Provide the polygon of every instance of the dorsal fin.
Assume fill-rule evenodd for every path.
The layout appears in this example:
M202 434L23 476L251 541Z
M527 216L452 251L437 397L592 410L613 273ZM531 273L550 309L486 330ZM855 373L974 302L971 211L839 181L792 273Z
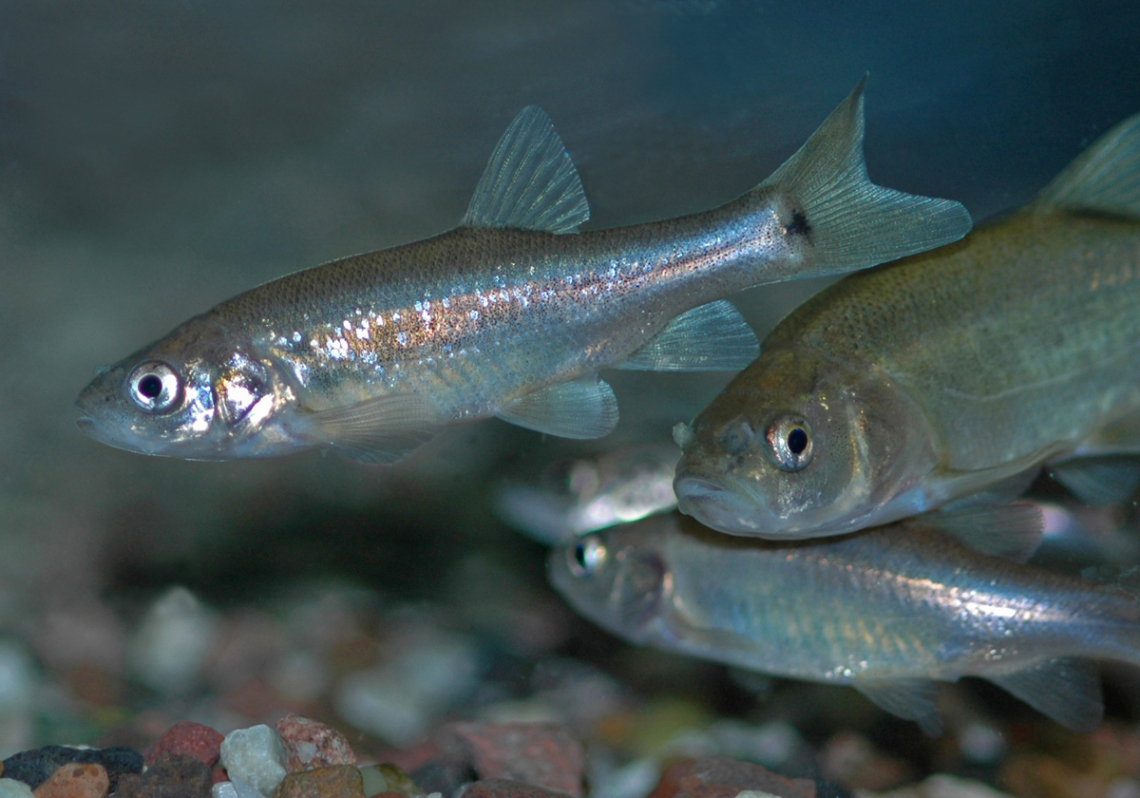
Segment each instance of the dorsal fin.
M1140 113L1125 120L1113 128L1082 153L1043 190L1032 207L1039 212L1062 208L1077 210L1089 210L1118 215L1140 218Z
M472 198L461 225L477 228L510 228L565 233L577 232L577 226L589 220L589 209L577 171L549 117L540 107L531 105L523 109L507 128L492 154Z

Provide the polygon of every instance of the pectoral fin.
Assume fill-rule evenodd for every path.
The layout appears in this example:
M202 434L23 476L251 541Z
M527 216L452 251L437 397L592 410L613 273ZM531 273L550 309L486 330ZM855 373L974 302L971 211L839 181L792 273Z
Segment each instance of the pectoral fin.
M1018 562L1027 562L1039 547L1043 539L1044 517L1040 507L1029 503L1015 503L1002 506L976 506L954 511L936 511L914 519L920 523L928 523L973 550L983 554L1001 557Z
M1050 468L1049 474L1085 503L1097 506L1104 506L1126 502L1132 498L1140 484L1140 459L1128 458L1078 458L1058 463Z
M528 106L521 111L507 128L494 150L474 193L461 225L478 228L510 228L565 233L577 232L578 225L588 221L590 212L576 168L546 113L538 106Z
M937 707L939 685L935 681L920 679L898 679L896 680L858 680L850 684L883 710L902 718L915 721L926 734L932 737L940 736L943 728Z
M393 464L433 437L443 428L445 421L431 403L423 397L415 394L397 394L377 398L346 407L312 413L310 419L320 435L341 456L367 464Z
M1054 659L1010 674L985 677L1037 710L1074 732L1085 733L1094 731L1100 724L1103 717L1103 704L1100 680L1094 664L1088 660L1066 659Z
M759 356L759 343L754 333L739 312L730 302L719 300L693 309L675 318L658 334L616 368L630 370L667 371L736 371L746 367Z
M595 376L569 382L551 385L518 398L501 409L496 415L504 420L532 430L562 437L577 439L590 439L602 437L610 433L616 425L619 417L617 401L609 385Z

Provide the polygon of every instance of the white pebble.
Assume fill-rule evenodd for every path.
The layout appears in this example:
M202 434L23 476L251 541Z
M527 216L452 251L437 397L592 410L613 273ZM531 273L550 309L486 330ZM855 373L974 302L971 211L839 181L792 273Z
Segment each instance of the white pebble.
M235 779L230 781L221 782L214 784L211 790L211 798L263 798L261 794L250 785L239 779Z
M34 794L30 787L25 783L12 779L0 778L0 798L33 798Z
M235 730L225 737L221 746L221 761L231 779L246 782L263 796L271 796L286 775L287 754L282 740L276 731L265 725Z
M132 668L142 682L163 693L181 693L191 689L198 681L215 632L215 619L190 591L182 587L176 587L169 590L152 605L131 642L129 652Z

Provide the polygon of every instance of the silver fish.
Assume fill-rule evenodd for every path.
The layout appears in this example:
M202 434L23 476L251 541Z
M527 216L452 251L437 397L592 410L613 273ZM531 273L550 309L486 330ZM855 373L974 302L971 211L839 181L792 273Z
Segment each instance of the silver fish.
M756 357L756 336L723 296L755 284L850 271L957 240L968 231L971 219L959 203L904 194L871 184L862 159L862 81L803 147L762 184L721 208L668 221L576 234L590 214L576 170L546 114L533 105L519 114L498 143L459 228L424 241L352 257L281 278L224 302L104 371L79 396L80 428L107 444L142 453L209 460L280 455L323 445L362 462L393 463L451 423L494 416L540 432L572 438L599 438L612 430L619 417L614 393L596 374L606 367L648 370L737 370Z
M926 515L849 536L815 543L775 542L717 534L680 515L661 516L587 536L553 551L547 564L550 581L581 614L630 641L779 676L853 686L885 710L918 722L928 733L938 733L937 683L974 675L992 681L1071 730L1090 731L1099 725L1103 710L1098 676L1088 657L1140 664L1140 600L1130 592L1020 564L1041 540L1041 514L1036 508L1015 506Z
M570 538L674 509L676 504L672 483L679 452L674 445L662 443L647 443L628 446L593 457L555 463L540 484L508 482L498 490L495 500L496 512L508 523L539 542L549 545L556 545ZM550 479L557 474L561 479Z
M1119 458L1140 450L1140 114L1118 125L1074 161L1026 209L981 227L959 244L845 278L793 312L765 339L762 356L676 436L685 449L674 485L681 510L726 533L788 539L844 534L929 510L981 491L1028 484L1043 462L1085 501L1123 501L1140 483L1140 468Z

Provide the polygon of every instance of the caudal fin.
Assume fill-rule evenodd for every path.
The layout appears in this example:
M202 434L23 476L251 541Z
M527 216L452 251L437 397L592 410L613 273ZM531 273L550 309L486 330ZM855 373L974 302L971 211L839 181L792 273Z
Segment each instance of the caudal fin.
M959 202L913 195L876 185L869 180L863 157L864 112L863 105L864 76L847 98L796 153L753 191L767 193L774 189L786 195L802 217L796 220L807 234L811 245L810 261L795 269L795 277L819 276L857 270L924 251L956 241L968 233L973 225L968 211Z

